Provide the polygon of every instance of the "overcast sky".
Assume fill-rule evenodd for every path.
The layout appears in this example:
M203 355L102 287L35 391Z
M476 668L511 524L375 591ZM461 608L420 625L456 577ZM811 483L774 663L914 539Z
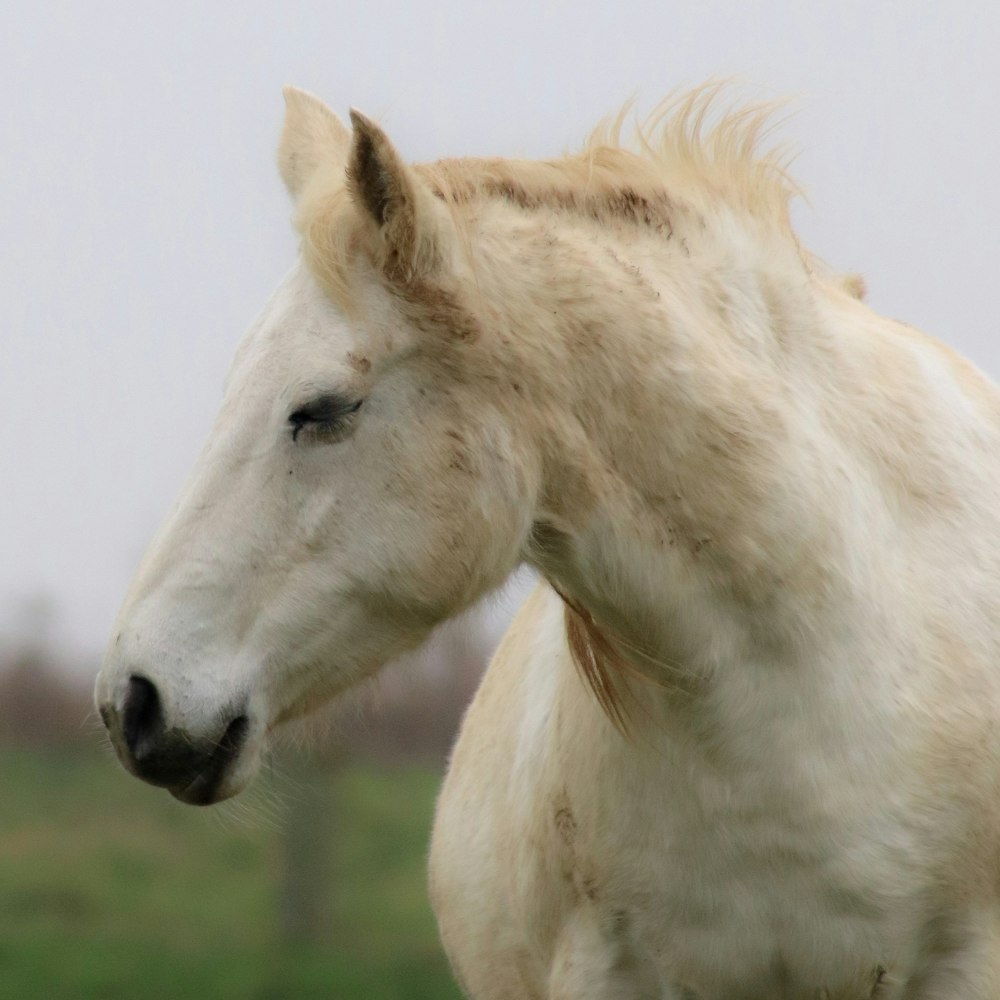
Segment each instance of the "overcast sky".
M806 243L837 268L864 272L875 309L908 320L958 347L994 376L1000 375L997 339L1000 270L1000 3L806 2L462 2L104 3L4 3L0 13L0 473L0 637L12 630L26 599L45 593L57 602L59 640L94 655L100 649L143 546L172 501L211 424L226 367L240 337L295 256L287 200L273 166L282 113L281 84L293 82L322 96L343 115L351 104L381 119L405 156L416 160L456 154L553 155L574 148L597 120L635 93L645 109L668 91L715 76L739 75L749 97L793 96L797 113L782 131L801 151L795 170L812 202L796 209L797 226Z

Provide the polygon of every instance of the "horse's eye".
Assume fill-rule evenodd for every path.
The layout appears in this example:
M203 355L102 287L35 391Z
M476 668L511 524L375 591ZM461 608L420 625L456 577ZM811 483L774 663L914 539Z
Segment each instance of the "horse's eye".
M288 422L292 430L292 440L296 441L300 432L305 428L314 429L324 435L331 437L345 428L346 423L362 406L362 400L351 401L335 395L327 394L316 398L297 408L289 415Z

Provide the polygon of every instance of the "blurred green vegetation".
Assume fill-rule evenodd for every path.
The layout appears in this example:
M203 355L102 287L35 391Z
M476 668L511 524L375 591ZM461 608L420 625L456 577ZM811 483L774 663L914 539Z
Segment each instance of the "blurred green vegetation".
M208 1000L270 1000L345 997L373 1000L459 1000L436 934L425 890L425 856L438 775L426 767L379 768L369 764L343 764L323 772L332 807L331 940L313 943L291 941L280 925L284 817L305 787L296 775L264 774L247 800L203 810L187 807L127 776L109 755L81 749L0 747L0 979L3 996L57 1000L152 1000L202 997Z

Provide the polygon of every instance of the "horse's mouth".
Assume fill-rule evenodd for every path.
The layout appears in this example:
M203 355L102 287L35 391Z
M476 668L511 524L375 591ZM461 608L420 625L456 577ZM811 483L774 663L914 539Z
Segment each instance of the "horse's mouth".
M227 789L220 794L223 781L223 775L212 775L200 774L188 785L168 789L171 795L180 802L190 805L205 806L216 804L236 794L239 788Z
M242 783L231 782L234 766L246 743L249 729L249 721L246 715L240 715L231 721L205 765L192 780L184 784L167 786L170 794L185 804L202 806L214 804L234 795L241 789Z

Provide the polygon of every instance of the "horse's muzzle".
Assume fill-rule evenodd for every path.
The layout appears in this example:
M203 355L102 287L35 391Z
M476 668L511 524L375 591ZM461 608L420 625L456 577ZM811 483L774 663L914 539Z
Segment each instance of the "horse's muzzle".
M119 704L100 705L100 713L119 757L126 769L148 783L168 789L176 798L188 804L208 805L227 797L224 790L225 781L246 742L249 726L248 715L241 713L224 713L214 733L196 735L168 724L156 686L147 678L133 674L129 679Z

